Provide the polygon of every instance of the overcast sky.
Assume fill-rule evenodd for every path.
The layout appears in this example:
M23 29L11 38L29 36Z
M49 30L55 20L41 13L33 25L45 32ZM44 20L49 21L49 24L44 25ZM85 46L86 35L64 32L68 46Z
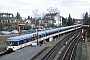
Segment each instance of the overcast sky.
M70 12L72 18L82 18L82 14L86 12L90 12L90 1L88 0L74 0L76 1L72 0L74 1L70 0L0 0L0 12L3 12L8 13L6 12L11 13L15 14L13 15L15 16L18 11L22 17L27 17L28 15L32 16L32 14L33 16L32 11L38 9L39 14L43 14L41 13L46 12L46 9L50 7L57 7L60 11L60 15L65 17L69 17L68 16Z

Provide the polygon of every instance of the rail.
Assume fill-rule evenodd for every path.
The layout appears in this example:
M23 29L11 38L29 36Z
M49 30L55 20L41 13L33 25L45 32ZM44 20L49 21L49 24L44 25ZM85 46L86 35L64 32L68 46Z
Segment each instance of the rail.
M58 59L59 60L71 60L73 57L73 53L79 40L81 37L79 34L78 36L76 36L73 40L73 42L72 40L68 46L67 44L67 46L63 51Z
M65 46L65 42L69 40L68 39L74 35L72 32L71 34L70 34L59 42L50 50L48 50L50 51L46 53L41 59L42 60L53 60L54 56L57 54L60 49L60 47L61 49L64 44Z

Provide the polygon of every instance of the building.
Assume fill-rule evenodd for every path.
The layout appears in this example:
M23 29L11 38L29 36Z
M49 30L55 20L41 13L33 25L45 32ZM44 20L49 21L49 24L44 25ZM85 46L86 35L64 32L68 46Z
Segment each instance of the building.
M12 15L14 14L8 13L0 13L0 22L4 24L10 23L14 23L18 21L15 21L18 19Z
M17 29L18 28L18 24L20 21L16 19L18 18L14 17L15 16L11 13L0 13L0 22L3 27L2 26L2 30L8 29L7 30Z
M83 19L74 19L74 24L82 24Z
M53 24L57 26L62 26L62 17L57 13L54 13L50 14L46 14L42 20L44 21L42 23L46 24L44 25L47 26L50 24Z
M58 13L54 18L55 22L53 23L57 26L62 26L62 18Z
M30 25L31 25L31 20L29 19L25 19L24 22L25 24Z

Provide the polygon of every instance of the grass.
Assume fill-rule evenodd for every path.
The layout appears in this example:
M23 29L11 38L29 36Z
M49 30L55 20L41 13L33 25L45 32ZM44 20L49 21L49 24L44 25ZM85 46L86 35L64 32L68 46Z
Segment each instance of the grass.
M6 46L6 39L10 37L17 36L17 34L12 34L8 35L0 35L0 47Z

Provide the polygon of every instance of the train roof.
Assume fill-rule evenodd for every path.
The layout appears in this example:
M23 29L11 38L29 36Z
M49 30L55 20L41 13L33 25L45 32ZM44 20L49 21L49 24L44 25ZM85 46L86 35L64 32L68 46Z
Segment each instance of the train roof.
M7 41L17 41L25 39L32 37L32 34L27 34L25 35L17 36L9 38L7 38Z
M19 41L25 39L27 39L34 36L32 35L37 33L30 33L32 34L28 34L19 36L12 37L10 38L7 38L7 41ZM38 33L40 35L47 33L53 32L58 30L62 30L74 27L77 26L75 27L80 26L83 24L79 24L75 25L69 26L58 28L48 30L40 31Z
M46 30L42 31L39 31L38 33L39 35L47 33L44 31Z

